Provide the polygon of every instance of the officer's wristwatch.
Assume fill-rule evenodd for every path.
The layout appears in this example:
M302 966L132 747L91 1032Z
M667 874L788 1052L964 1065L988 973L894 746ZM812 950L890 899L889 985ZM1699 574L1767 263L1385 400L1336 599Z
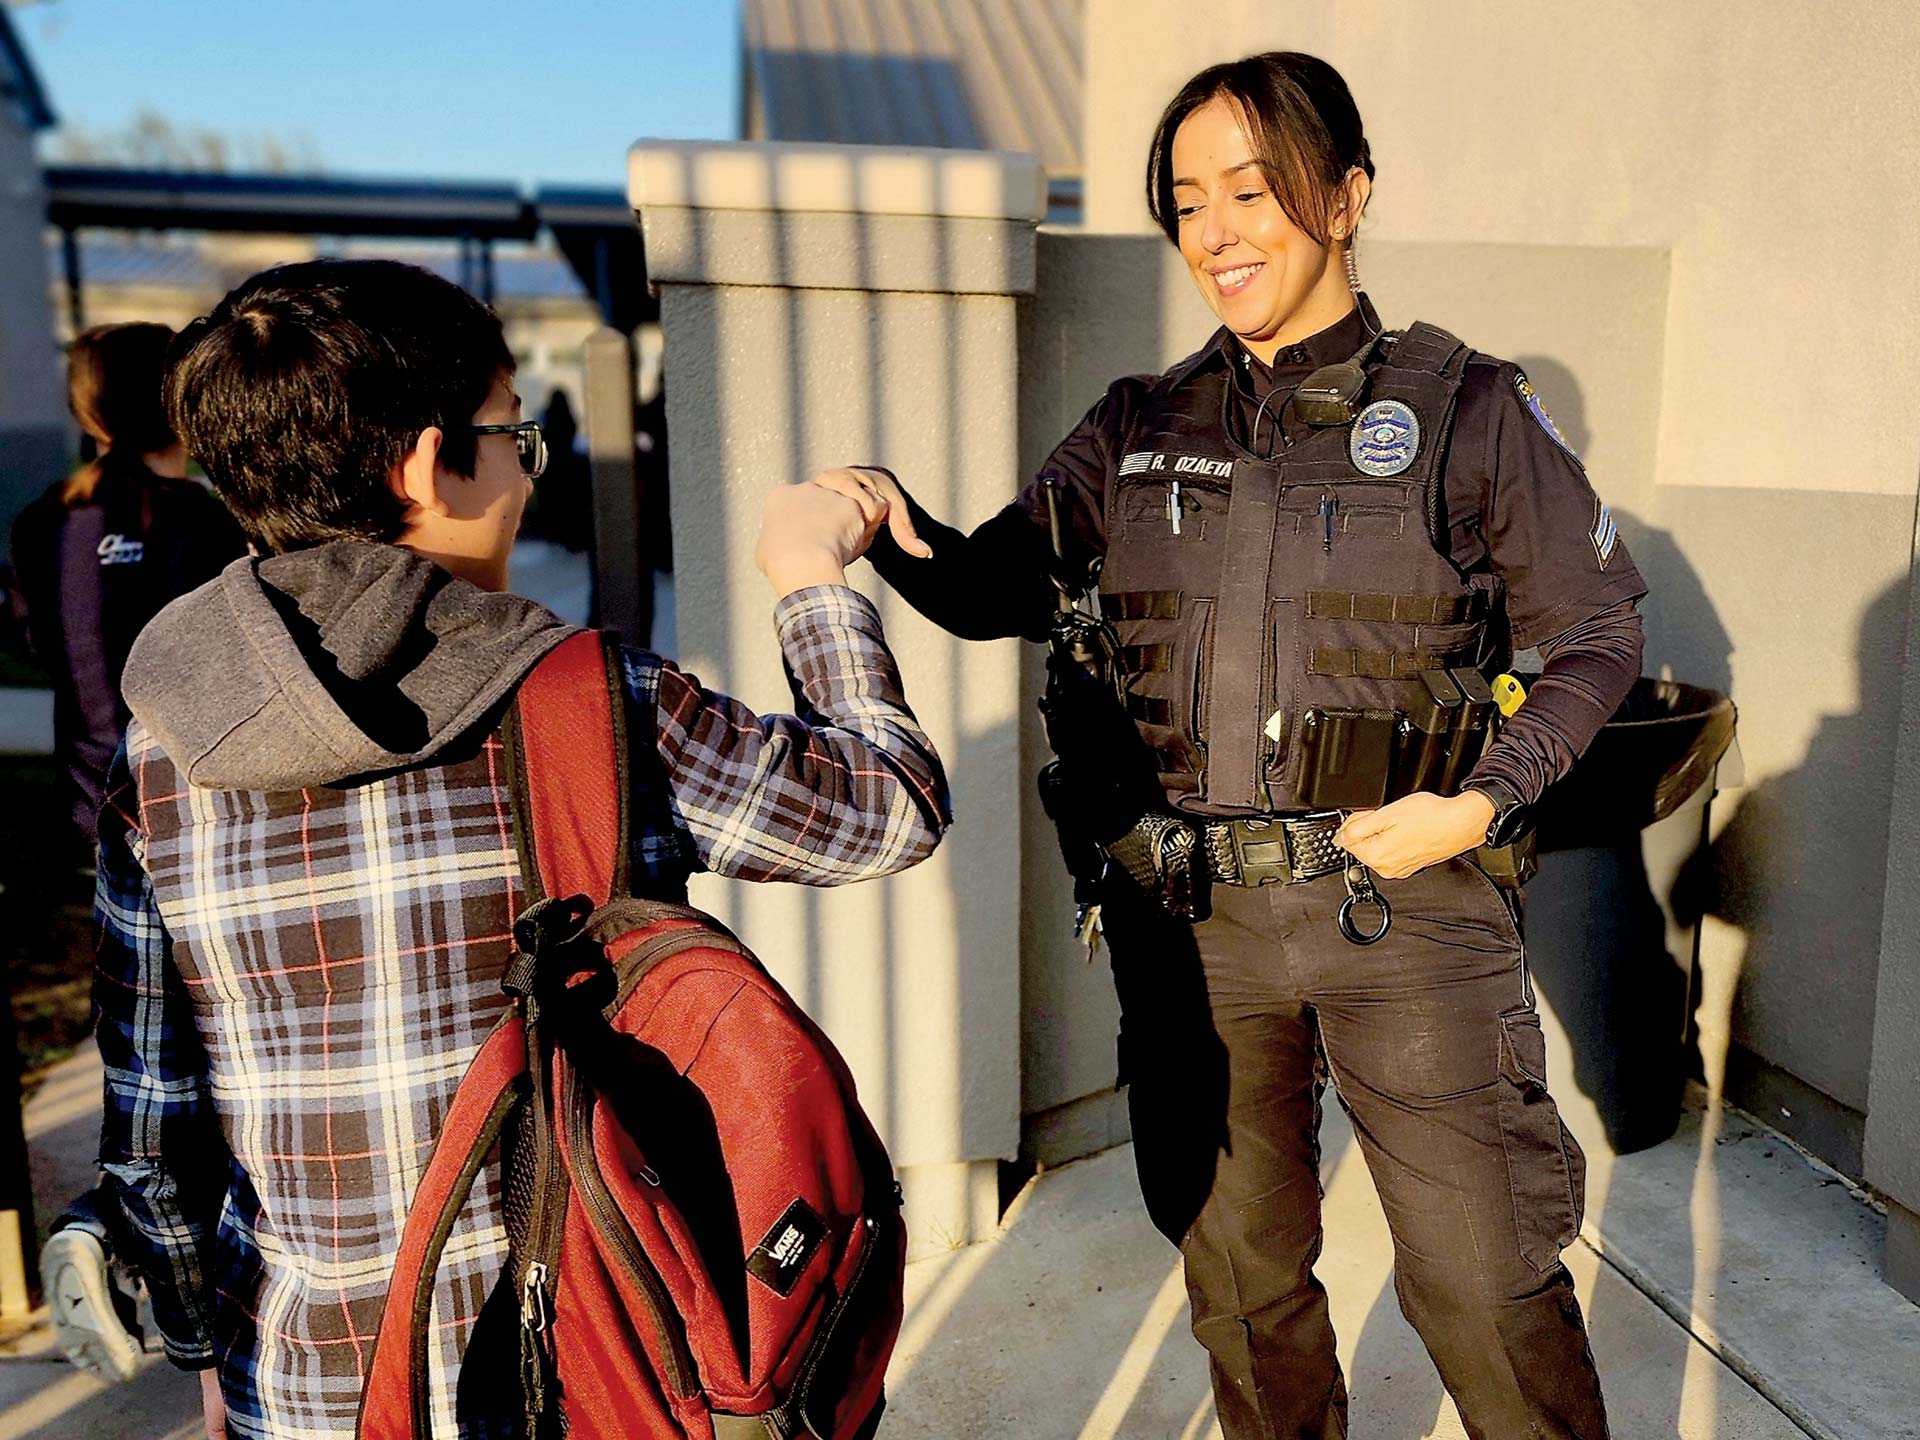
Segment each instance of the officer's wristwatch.
M1511 845L1524 833L1530 821L1529 809L1509 786L1498 779L1488 777L1467 782L1462 788L1478 791L1494 805L1494 814L1487 828L1484 842L1488 847L1499 848Z

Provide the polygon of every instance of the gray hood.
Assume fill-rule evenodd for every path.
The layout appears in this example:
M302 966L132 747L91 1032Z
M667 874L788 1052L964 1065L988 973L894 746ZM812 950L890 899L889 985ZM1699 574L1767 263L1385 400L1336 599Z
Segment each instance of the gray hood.
M494 714L528 669L575 629L518 595L489 593L398 546L344 540L308 550L232 562L216 579L168 605L139 635L124 670L123 687L131 711L195 785L222 789L284 790L336 784L347 779L421 764Z

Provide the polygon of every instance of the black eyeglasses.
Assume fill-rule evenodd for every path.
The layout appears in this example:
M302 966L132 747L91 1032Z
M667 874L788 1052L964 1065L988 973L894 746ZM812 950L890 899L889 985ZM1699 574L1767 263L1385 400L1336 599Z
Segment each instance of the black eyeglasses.
M543 474L548 462L548 449L539 423L533 420L509 424L476 425L469 428L474 435L509 434L514 437L519 464L527 478L537 480Z

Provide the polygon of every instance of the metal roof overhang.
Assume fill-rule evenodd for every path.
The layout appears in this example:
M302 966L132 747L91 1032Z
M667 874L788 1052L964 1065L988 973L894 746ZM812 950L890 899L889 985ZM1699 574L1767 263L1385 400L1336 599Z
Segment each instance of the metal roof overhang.
M541 224L547 227L572 268L614 327L629 331L641 323L658 319L659 299L650 292L641 233L626 195L618 190L548 187L538 190L533 206Z
M64 229L97 226L127 229L152 228L515 240L532 240L541 221L518 188L510 185L395 181L371 181L133 170L97 167L52 167L45 171L49 223Z
M624 193L618 189L542 188L533 201L511 184L360 180L135 170L102 167L53 167L45 171L49 224L68 232L87 227L435 238L481 241L531 241L544 225L610 323L626 330L658 315L657 300L648 293L640 233Z

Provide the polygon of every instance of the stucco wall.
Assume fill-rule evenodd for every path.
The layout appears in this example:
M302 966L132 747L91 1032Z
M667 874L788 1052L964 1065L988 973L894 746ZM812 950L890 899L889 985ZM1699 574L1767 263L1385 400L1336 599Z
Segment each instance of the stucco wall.
M1904 1273L1889 1278L1911 1297L1920 1302L1920 627L1910 626L1905 651L1894 806L1887 880L1887 908L1877 1009L1870 1112L1866 1136L1866 1170L1873 1183L1891 1197L1889 1259L1900 1253L1902 1237L1907 1260ZM1920 604L1920 568L1909 586L1909 614Z
M1487 3L1333 7L1228 1L1201 27L1175 25L1153 0L1090 0L1086 127L1088 227L1143 232L1142 157L1161 104L1200 66L1265 48L1306 49L1342 68L1362 109L1379 172L1361 249L1363 272L1392 244L1485 247L1484 290L1407 303L1488 349L1552 356L1560 338L1550 314L1517 311L1503 247L1517 245L1660 251L1669 256L1659 348L1617 351L1606 371L1571 370L1577 402L1547 372L1536 377L1562 421L1600 385L1641 386L1654 414L1643 474L1595 414L1588 457L1600 488L1641 522L1628 536L1656 592L1648 604L1649 668L1729 688L1740 705L1749 794L1718 811L1713 862L1698 875L1708 986L1730 997L1736 1068L1761 1096L1784 1094L1761 1073L1778 1066L1826 1114L1817 1141L1843 1163L1858 1163L1859 1114L1866 1106L1916 478L1920 476L1920 290L1899 280L1920 266L1920 193L1910 145L1920 111L1907 69L1920 38L1920 11L1886 0L1840 8L1771 3L1671 6L1636 0L1543 9ZM1589 283L1569 272L1555 291Z

